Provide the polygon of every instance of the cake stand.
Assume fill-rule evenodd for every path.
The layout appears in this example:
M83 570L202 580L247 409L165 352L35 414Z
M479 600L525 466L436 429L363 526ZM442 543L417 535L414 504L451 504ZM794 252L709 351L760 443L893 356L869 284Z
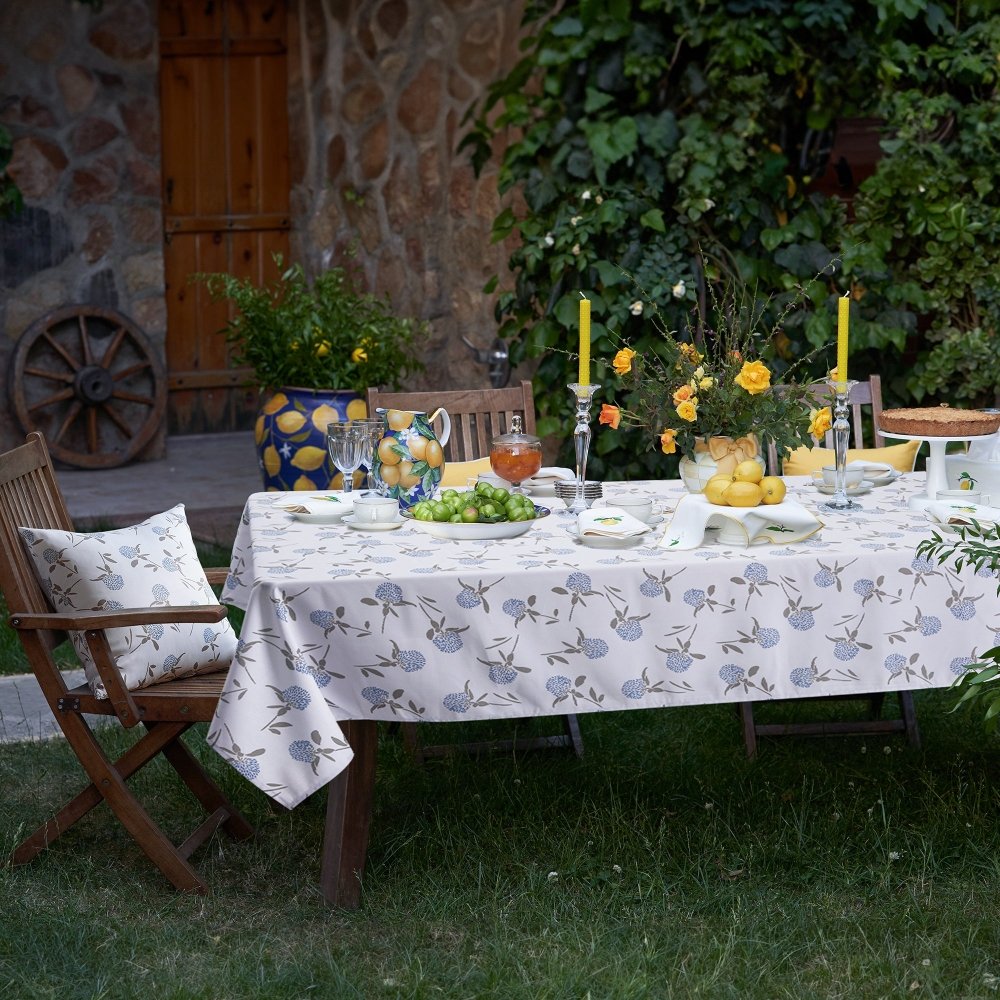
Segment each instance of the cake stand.
M910 509L924 511L928 504L936 500L939 492L948 488L945 459L947 445L952 442L959 443L983 437L991 437L992 433L979 435L941 436L913 435L893 432L879 428L882 437L911 441L927 441L930 451L926 465L926 493L912 495L907 502Z

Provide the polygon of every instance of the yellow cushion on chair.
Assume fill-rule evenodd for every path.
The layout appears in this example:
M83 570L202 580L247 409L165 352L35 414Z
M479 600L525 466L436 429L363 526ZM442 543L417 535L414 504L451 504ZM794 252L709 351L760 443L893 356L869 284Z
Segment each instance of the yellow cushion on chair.
M878 448L860 449L848 449L846 462L863 461L887 463L900 472L912 472L921 441L908 441L900 444ZM799 447L783 460L783 475L808 475L826 465L833 465L835 461L835 453L832 449Z
M477 478L480 474L492 472L490 460L487 456L481 459L458 462L446 462L440 486L444 488L466 487L470 478Z

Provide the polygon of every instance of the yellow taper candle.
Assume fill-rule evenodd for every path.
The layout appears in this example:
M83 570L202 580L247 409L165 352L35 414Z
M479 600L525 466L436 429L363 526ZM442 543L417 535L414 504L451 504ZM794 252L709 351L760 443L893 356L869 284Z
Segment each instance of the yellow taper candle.
M580 301L579 324L579 361L578 384L583 385L590 385L590 360L591 338L591 301L583 296Z
M838 329L837 352L837 381L841 383L846 382L848 377L848 331L850 304L850 296L846 294L838 299Z

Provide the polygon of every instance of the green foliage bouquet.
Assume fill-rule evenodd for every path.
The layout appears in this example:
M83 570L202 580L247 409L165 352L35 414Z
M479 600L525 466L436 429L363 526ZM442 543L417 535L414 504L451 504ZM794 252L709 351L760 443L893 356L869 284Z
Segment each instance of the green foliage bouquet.
M691 459L709 438L724 437L739 439L753 435L758 443L773 442L780 456L800 445L811 445L818 429L816 411L811 411L812 384L795 381L793 367L784 370L780 387L772 385L772 369L763 359L776 356L783 334L780 326L796 302L790 300L769 329L766 320L769 301L761 303L754 291L731 281L721 298L712 298L710 322L696 312L684 335L666 330L654 305L653 322L659 336L641 353L624 343L610 363L623 382L622 403L603 404L599 421L616 430L622 423L650 431L649 443L668 455L679 453Z
M260 286L227 273L201 274L196 277L205 283L214 300L230 300L239 311L224 330L234 349L234 362L253 368L258 386L269 391L288 386L312 389L349 389L362 395L368 386L398 386L402 377L423 367L415 356L415 343L426 330L425 325L393 314L387 301L357 290L350 275L341 267L332 268L318 275L310 285L300 263L281 271L282 257L274 256L281 277L270 285Z

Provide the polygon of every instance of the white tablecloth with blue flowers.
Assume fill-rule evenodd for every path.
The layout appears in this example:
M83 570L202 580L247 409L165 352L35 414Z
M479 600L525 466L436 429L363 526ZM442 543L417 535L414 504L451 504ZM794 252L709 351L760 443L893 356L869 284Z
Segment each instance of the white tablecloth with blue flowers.
M735 548L713 542L685 553L659 548L662 526L637 547L613 550L581 546L572 533L575 520L553 513L516 540L463 543L432 538L409 524L392 532L360 533L340 524L306 525L279 508L288 494L256 494L247 501L222 599L247 609L237 653L208 739L239 772L286 806L293 806L347 767L353 755L337 721L370 718L392 721L438 721L561 714L947 686L976 656L997 643L1000 617L995 578L967 569L959 575L914 553L932 529L922 514L906 508L906 498L922 486L922 476L910 475L861 497L864 510L857 515L819 515L825 528L803 543ZM628 490L660 497L670 509L684 490L678 482L629 483ZM813 511L824 498L804 480L790 480L792 495Z

